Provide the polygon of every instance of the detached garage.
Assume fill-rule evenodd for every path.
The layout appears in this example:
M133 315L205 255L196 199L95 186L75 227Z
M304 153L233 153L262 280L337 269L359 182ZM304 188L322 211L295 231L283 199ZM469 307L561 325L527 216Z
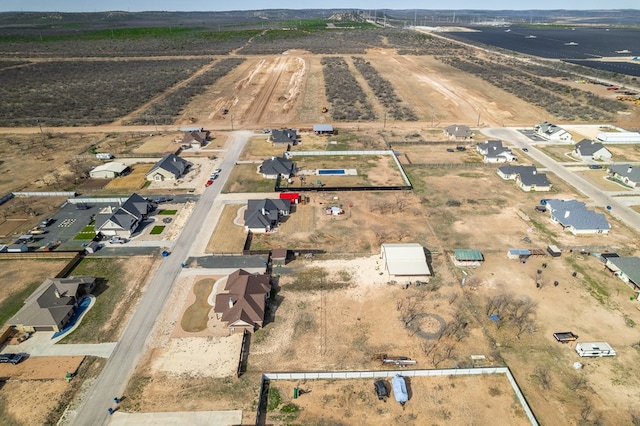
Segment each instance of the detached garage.
M431 274L425 255L424 249L420 244L414 243L400 243L396 244L382 244L380 256L384 264L384 268L389 275L390 280L398 278L403 279L417 279L428 280Z
M107 179L111 179L119 176L123 174L128 167L125 164L117 162L109 162L111 163L102 164L96 167L90 171L90 178Z

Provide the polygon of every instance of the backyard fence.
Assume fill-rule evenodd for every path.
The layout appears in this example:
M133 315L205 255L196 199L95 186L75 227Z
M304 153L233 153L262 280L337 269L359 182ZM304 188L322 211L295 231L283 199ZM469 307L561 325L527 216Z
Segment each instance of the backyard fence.
M256 425L264 425L266 419L263 417L266 413L268 391L271 381L276 380L312 380L317 379L331 380L340 379L372 379L389 378L399 374L404 377L426 377L449 376L501 374L506 376L530 423L534 426L538 426L538 422L534 414L528 404L516 381L508 367L481 367L477 368L445 369L421 370L413 370L357 371L310 372L270 373L265 373L263 376L256 417Z
M12 194L16 197L75 197L77 193L73 192L69 192L47 191L41 191L39 192L15 192Z

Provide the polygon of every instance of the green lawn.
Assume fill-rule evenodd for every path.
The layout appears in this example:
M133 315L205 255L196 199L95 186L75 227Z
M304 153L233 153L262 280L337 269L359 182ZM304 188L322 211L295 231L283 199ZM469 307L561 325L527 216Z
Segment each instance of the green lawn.
M150 232L151 235L156 235L160 234L164 231L165 227L166 226L154 226Z
M77 329L63 339L62 343L99 343L116 341L121 327L127 318L123 313L127 311L128 306L119 310L118 314L114 315L115 308L124 298L126 306L137 302L136 294L130 294L127 287L129 283L127 278L123 272L121 264L127 260L110 258L85 258L71 271L70 276L92 276L97 278L97 285L93 292L96 297L95 304L85 315Z
M157 214L160 215L175 215L177 212L177 210L159 210Z

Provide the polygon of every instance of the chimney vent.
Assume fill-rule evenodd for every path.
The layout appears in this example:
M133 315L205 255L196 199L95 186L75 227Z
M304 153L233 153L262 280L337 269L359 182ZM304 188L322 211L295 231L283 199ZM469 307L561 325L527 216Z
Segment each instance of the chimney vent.
M233 300L230 296L229 298L229 308L233 308L234 304Z

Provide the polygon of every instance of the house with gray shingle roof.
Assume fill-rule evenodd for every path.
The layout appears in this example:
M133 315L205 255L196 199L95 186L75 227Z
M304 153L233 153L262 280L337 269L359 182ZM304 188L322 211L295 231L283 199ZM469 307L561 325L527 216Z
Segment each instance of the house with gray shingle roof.
M607 150L601 142L596 142L588 139L584 139L577 143L572 154L576 157L582 160L610 160L612 156L611 152Z
M509 148L502 145L502 141L498 140L491 140L478 144L476 147L477 152L481 154L485 163L494 163L509 162L518 160Z
M95 278L84 276L74 277L47 279L25 300L24 305L14 316L9 319L8 325L13 326L18 330L22 332L49 331L61 331L73 315L81 298L91 292L95 286Z
M640 293L640 258L636 257L608 257L604 265L624 282L630 285L633 290Z
M619 165L612 165L608 167L607 172L609 176L613 179L622 183L623 184L634 188L640 186L640 167L636 166L635 167L629 164L623 164Z
M149 202L139 195L134 193L119 206L108 206L100 210L96 216L94 226L95 232L104 235L130 238L131 236L153 208Z
M566 230L568 230L575 235L586 234L607 234L611 228L610 224L607 221L605 215L594 211L586 209L586 204L576 200L563 200L551 199L546 201L552 222L560 224Z
M522 190L527 192L536 191L549 191L552 185L547 179L546 174L538 172L536 166L518 166L506 165L498 168L498 175L505 180L515 180L517 184Z
M473 133L469 127L465 125L458 125L454 124L444 128L443 133L450 139L460 139L464 140L473 138Z
M571 141L572 137L570 133L558 126L554 124L545 121L545 122L539 124L534 127L534 132L540 136L548 140L557 141Z
M295 174L295 170L293 161L287 158L281 157L271 157L270 159L263 161L258 171L263 175L264 178L275 179L280 176L284 178L289 178Z
M277 227L282 217L290 215L291 203L288 199L263 199L261 200L248 200L247 208L244 213L245 229L251 232L258 233L269 232Z
M293 129L280 129L282 130L273 129L269 137L269 141L275 144L278 143L282 143L287 144L296 145L298 138L297 131Z
M173 154L168 154L155 164L146 175L146 180L150 181L154 181L177 180L184 174L191 165L191 163Z

